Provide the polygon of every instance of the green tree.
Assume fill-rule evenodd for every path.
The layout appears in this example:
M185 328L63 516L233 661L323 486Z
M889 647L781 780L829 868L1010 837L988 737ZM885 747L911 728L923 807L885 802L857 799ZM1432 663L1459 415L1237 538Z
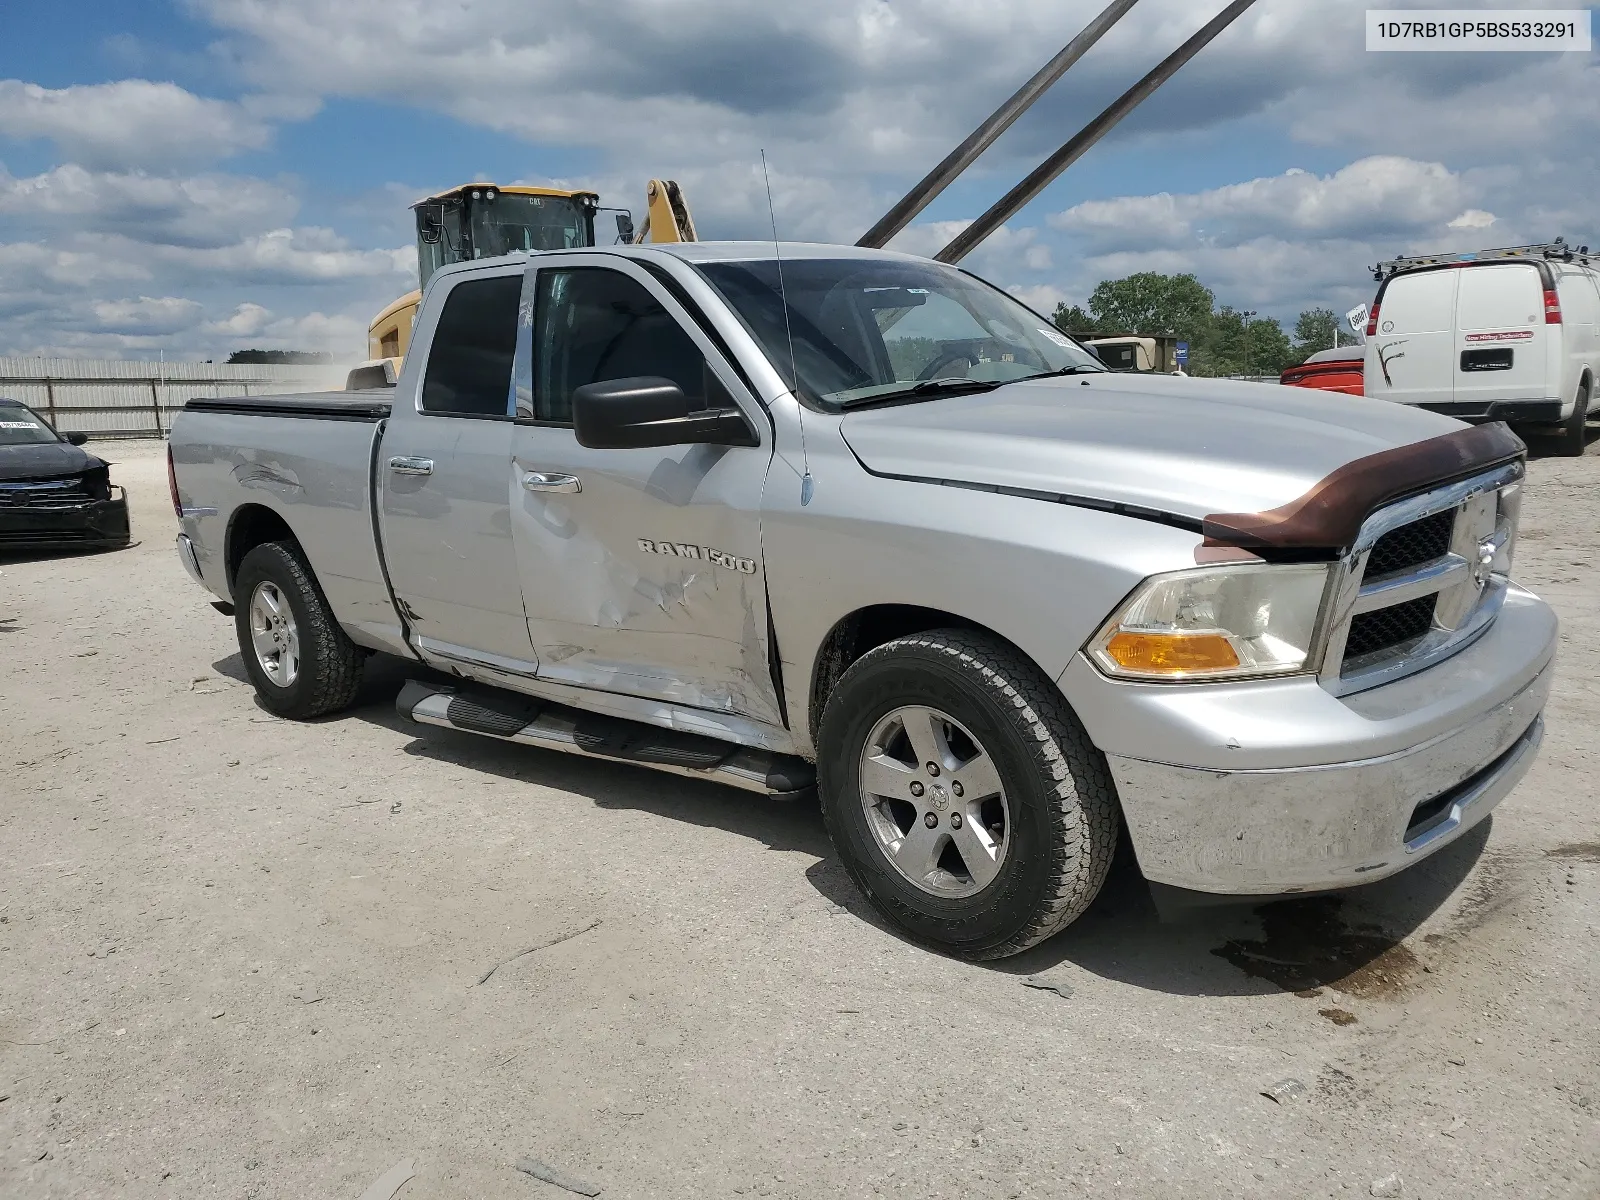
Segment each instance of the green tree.
M1294 334L1296 361L1303 361L1313 353L1332 348L1338 326L1336 314L1330 309L1320 307L1302 311L1297 319Z
M1067 333L1090 333L1099 331L1094 317L1077 304L1070 305L1059 303L1052 316L1052 320L1056 327Z
M1202 340L1211 318L1216 296L1192 274L1166 275L1153 272L1140 272L1122 279L1104 281L1095 288L1087 304L1098 329L1105 332L1174 335L1193 344Z
M246 349L233 352L226 361L230 365L245 364L316 365L332 363L332 353L283 350Z
M1191 373L1200 376L1226 376L1235 375L1272 376L1299 361L1287 335L1277 320L1271 318L1247 317L1240 311L1225 305L1213 314L1209 329L1197 348L1191 350Z

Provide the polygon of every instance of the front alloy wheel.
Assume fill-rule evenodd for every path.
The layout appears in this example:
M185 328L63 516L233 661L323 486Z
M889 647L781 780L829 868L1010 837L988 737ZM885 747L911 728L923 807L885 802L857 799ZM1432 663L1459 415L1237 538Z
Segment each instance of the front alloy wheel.
M937 897L964 898L983 890L1002 870L1008 847L1009 813L1006 796L993 760L971 733L949 715L932 707L906 706L894 709L876 724L863 749L859 776L861 797L868 825L891 865L914 886Z
M915 940L970 959L993 959L1017 953L1065 928L1087 908L1104 881L1118 838L1118 807L1106 764L1052 680L1015 647L984 631L938 628L896 639L863 654L841 675L827 699L817 737L819 790L825 822L842 864L881 914Z

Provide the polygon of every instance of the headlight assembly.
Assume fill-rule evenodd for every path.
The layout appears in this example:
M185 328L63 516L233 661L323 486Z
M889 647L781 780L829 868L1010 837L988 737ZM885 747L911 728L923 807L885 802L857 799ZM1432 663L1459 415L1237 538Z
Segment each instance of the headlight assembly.
M1090 658L1107 674L1128 679L1190 681L1290 674L1315 669L1308 659L1314 647L1330 564L1248 564L1196 569L1155 576L1143 582L1089 643Z

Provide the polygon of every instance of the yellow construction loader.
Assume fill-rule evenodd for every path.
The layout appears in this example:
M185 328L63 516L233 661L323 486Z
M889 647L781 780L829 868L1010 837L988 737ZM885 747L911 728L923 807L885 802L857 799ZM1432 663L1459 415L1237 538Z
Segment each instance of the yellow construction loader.
M397 377L423 291L434 272L446 265L511 253L556 250L595 245L595 219L602 210L598 196L591 192L479 182L457 186L415 203L420 286L384 308L369 325L368 362L358 369L353 382L366 381L366 386L381 386ZM677 182L651 179L647 187L645 221L636 235L630 213L616 209L617 239L621 241L681 242L698 240L694 224Z

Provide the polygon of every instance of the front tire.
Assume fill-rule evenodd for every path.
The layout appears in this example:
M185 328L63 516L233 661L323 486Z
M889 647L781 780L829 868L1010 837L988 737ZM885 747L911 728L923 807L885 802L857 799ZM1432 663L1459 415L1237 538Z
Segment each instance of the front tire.
M819 788L828 832L848 872L886 919L922 944L968 959L993 959L1015 954L1058 933L1086 910L1105 880L1117 842L1118 805L1104 760L1053 683L1016 649L987 633L949 629L903 637L866 653L845 672L829 697L819 732Z
M296 542L272 542L257 546L246 554L238 571L234 587L236 631L244 664L262 704L276 715L304 721L349 707L359 689L366 656L338 626Z

